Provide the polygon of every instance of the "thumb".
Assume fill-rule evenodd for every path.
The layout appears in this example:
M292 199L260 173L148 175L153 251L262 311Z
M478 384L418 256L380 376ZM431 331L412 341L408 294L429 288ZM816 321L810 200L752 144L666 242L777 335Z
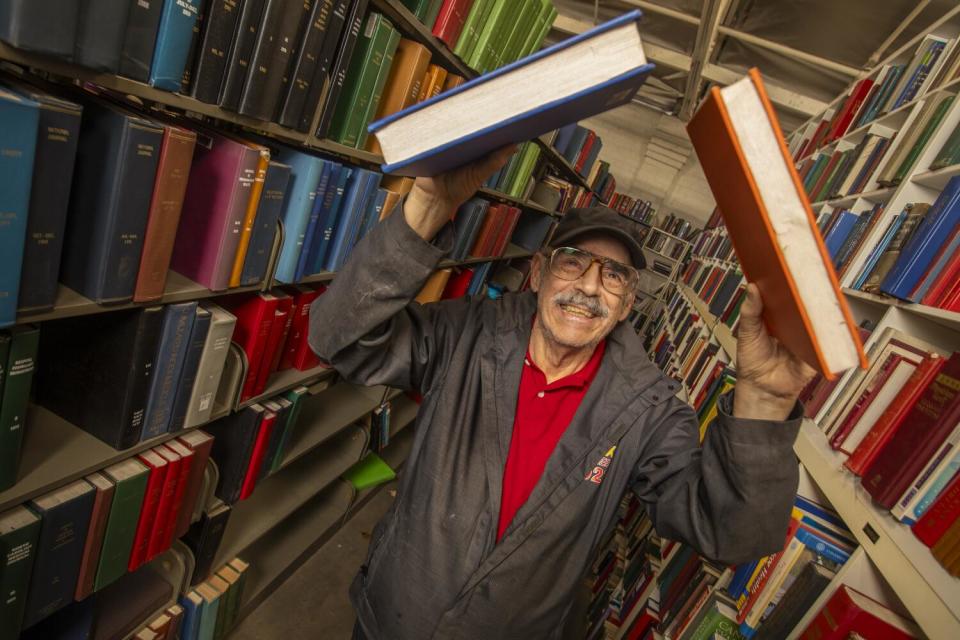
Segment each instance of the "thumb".
M738 339L752 340L763 334L765 330L762 319L763 301L759 289L755 283L748 283L746 290L746 298L743 302L741 307L738 334Z

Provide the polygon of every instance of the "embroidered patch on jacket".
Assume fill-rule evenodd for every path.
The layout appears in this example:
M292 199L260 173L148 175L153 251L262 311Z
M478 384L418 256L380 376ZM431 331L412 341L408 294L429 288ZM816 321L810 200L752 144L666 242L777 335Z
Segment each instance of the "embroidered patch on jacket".
M597 465L585 476L585 480L588 480L593 483L599 485L602 481L607 469L612 461L616 446L612 446L606 453L597 463Z

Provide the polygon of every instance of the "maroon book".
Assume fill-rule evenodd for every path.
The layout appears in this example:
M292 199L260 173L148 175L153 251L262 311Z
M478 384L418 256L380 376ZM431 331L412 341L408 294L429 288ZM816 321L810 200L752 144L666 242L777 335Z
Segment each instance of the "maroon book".
M903 420L910 428L898 429L863 474L862 483L877 503L888 509L892 507L948 436L960 419L960 352L954 352L932 383L927 387Z
M174 533L174 538L181 538L187 531L191 523L191 518L202 486L203 478L214 440L212 436L201 430L193 430L179 437L177 441L193 452L190 467L190 472L187 480L183 498L177 517Z
M219 301L221 305L238 318L232 339L243 351L247 360L246 373L239 401L244 401L255 395L260 368L266 352L266 348L278 303L278 299L270 293L258 293L244 296L231 296Z
M435 36L443 41L451 50L455 47L474 1L475 0L444 0L443 4L437 15L432 31Z
M293 305L290 315L291 320L290 327L282 347L282 353L279 365L280 370L290 369L295 367L301 370L312 368L319 365L319 359L306 344L309 327L309 317L311 304L326 287L315 288L304 285L299 285L288 289L293 297ZM297 365L300 360L298 356L305 345L308 353L304 353L303 363L305 367ZM312 358L306 357L312 354Z
M279 363L282 347L290 325L293 300L290 295L277 290L273 294L277 299L277 304L264 350L264 355L261 362L253 392L256 396L264 392L270 375L276 368Z

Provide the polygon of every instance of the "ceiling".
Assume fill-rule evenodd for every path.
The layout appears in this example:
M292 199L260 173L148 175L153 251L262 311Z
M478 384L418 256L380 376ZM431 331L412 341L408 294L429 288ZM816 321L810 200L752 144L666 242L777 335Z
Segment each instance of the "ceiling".
M649 80L636 100L654 109L687 120L706 90L714 84L726 85L741 77L748 68L756 66L761 72L785 133L790 131L821 110L856 78L958 5L955 0L553 0L559 14L550 37L553 43L632 9L642 9L641 30L648 58L657 64L653 79Z

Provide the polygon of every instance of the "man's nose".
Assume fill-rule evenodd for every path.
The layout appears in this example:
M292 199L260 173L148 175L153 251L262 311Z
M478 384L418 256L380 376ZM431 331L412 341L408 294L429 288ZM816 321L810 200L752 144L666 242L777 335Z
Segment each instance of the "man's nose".
M594 261L588 268L578 281L578 287L584 294L594 296L598 294L602 284L601 277L601 265Z

